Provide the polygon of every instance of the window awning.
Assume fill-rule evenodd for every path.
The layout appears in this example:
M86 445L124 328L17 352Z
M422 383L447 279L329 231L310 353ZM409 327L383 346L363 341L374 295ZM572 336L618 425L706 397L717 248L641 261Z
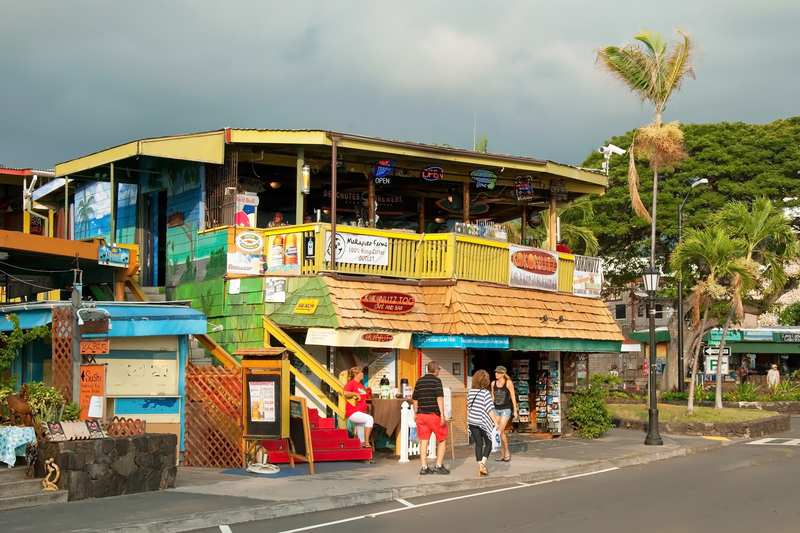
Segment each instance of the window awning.
M186 306L131 306L105 305L98 303L97 309L104 309L109 313L112 326L107 335L84 335L84 337L123 337L202 334L207 334L207 321L205 315L201 312Z
M44 309L22 310L9 312L5 315L13 313L18 316L20 322L20 326L24 331L32 328L49 324L52 320L52 309L48 308ZM0 332L9 332L13 330L13 323L4 317L0 317Z
M582 352L593 353L608 352L617 353L621 351L621 341L615 341L592 340L580 339L544 338L516 337L510 339L509 350L532 351L551 351L574 352Z
M649 342L649 330L633 332L629 335L629 339L639 342L645 343ZM671 338L669 331L665 328L663 329L656 329L655 334L655 340L657 343L662 342L670 342Z

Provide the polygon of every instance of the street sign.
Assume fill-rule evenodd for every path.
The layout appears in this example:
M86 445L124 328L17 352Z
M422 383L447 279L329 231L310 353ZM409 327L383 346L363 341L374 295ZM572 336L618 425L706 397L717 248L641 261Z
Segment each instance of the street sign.
M715 356L719 355L719 351L720 351L718 346L703 346L703 355L709 356L707 355ZM725 346L723 353L723 358L731 355L731 346Z

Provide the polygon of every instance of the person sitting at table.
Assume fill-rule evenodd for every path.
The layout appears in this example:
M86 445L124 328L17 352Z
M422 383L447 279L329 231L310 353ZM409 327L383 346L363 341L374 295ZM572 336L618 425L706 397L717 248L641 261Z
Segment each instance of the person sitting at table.
M369 439L371 434L374 422L373 417L367 414L366 391L362 382L363 374L363 369L360 367L352 367L348 372L348 376L349 380L345 387L342 395L347 399L345 413L348 419L356 428L358 436L362 443L362 447L367 448L371 447Z

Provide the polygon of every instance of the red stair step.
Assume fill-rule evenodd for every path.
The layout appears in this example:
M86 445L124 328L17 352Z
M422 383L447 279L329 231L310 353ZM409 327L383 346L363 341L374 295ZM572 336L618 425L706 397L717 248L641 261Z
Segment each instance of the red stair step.
M311 432L312 441L315 439L336 439L343 440L349 438L347 430L341 429L312 429Z
M312 439L312 448L315 452L319 450L354 449L357 449L361 447L361 441L358 439Z
M335 419L332 417L328 418L319 418L316 427L318 429L335 429Z
M266 451L270 453L275 452L284 452L288 451L289 447L287 439L281 439L279 440L261 440L262 446Z
M368 448L360 449L326 450L314 451L314 462L340 461L347 461L368 460L372 458L372 450ZM288 454L284 452L274 452L269 454L269 462L275 464L281 464L289 462Z

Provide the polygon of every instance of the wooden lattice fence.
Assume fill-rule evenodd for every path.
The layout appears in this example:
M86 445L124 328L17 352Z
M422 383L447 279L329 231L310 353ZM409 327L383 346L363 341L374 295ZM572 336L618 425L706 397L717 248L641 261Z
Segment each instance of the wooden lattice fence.
M71 307L52 308L52 360L53 386L62 393L68 402L73 400L72 393L73 370L72 365L72 340Z
M245 467L242 447L242 430L240 425L242 393L241 370L222 367L198 367L191 364L187 366L186 379L185 437L184 466L229 468Z

